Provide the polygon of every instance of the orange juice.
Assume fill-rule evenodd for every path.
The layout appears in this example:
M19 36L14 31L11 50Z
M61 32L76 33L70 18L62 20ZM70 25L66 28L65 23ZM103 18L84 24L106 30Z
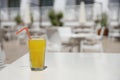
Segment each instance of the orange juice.
M29 47L30 57L31 67L34 71L36 69L37 70L45 68L44 67L45 51L46 45L46 40L44 39L30 39L28 43Z

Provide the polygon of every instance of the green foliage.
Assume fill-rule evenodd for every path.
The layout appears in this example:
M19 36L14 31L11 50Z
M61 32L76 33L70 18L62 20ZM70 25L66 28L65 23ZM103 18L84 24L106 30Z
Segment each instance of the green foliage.
M49 17L49 19L55 19L56 18L55 14L56 15L54 11L52 10L51 10L48 15Z
M22 20L20 15L19 14L15 17L14 21L15 20L18 25L21 24L25 23L22 21L24 20ZM31 20L31 24L33 24L34 20L32 13L30 16Z
M101 21L98 19L96 19L95 22L97 24Z
M57 14L56 15L58 19L59 20L63 18L63 14L64 13L60 12Z
M18 25L22 23L23 23L23 22L19 14L15 17L14 21L15 20Z
M58 20L53 19L51 22L53 26L58 26L60 24L56 21Z
M108 23L108 17L106 13L102 13L101 26L107 27Z
M52 25L55 26L63 26L63 22L61 20L63 17L63 13L61 12L57 13L56 14L54 10L50 10L49 14L48 15L49 18Z

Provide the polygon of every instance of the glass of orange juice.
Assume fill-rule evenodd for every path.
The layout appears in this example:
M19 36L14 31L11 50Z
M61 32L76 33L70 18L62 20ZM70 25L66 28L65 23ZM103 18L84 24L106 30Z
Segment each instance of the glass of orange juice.
M28 42L29 49L30 55L31 69L33 71L40 71L45 69L47 67L44 66L45 60L45 52L46 46L46 42L45 38L31 38L33 39L29 39Z

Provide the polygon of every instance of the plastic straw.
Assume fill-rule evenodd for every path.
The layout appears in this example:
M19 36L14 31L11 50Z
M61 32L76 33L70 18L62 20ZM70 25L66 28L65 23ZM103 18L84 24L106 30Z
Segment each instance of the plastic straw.
M17 35L23 31L24 30L26 30L27 35L30 40L31 38L31 37L27 27L25 27L16 32L16 36Z

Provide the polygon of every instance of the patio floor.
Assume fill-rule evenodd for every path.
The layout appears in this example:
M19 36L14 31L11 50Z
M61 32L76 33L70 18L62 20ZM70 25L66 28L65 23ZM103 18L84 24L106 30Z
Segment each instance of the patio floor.
M6 54L6 62L7 64L11 63L16 60L22 56L26 53L28 52L27 44L20 45L16 42L18 41L13 40L15 41L4 42L4 46ZM113 40L109 38L105 37L104 36L103 42L104 52L107 53L120 53L120 41L116 40ZM78 49L76 45L74 48L73 46L73 52L78 52L78 50L76 49ZM68 48L64 48L63 52L64 50L66 53L67 49Z
M6 62L7 64L11 63L16 60L22 56L26 53L28 52L27 45L20 45L16 42L18 41L10 41L8 42L4 42L4 46L6 58Z

